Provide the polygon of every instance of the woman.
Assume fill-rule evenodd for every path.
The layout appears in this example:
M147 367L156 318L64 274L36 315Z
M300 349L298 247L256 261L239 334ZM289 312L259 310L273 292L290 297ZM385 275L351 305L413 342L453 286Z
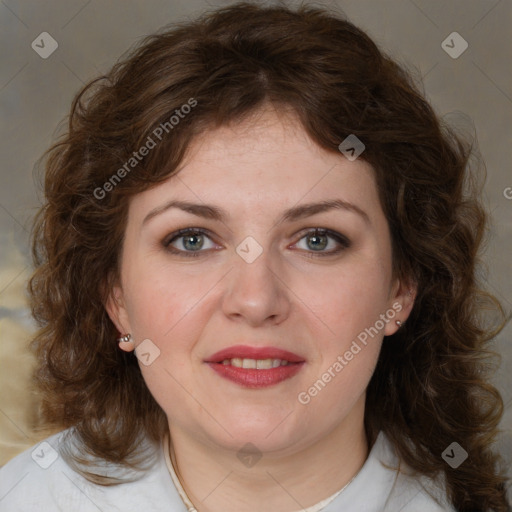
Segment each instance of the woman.
M481 325L482 300L497 308L496 302L478 288L475 277L476 256L485 225L485 214L466 186L470 148L441 124L406 72L381 52L359 28L320 10L237 4L150 37L107 75L85 87L72 106L68 133L49 152L46 170L46 202L35 223L34 252L36 267L30 286L34 314L42 326L33 342L39 358L38 382L46 421L60 432L9 462L1 471L0 510L299 511L506 511L505 476L496 469L497 456L489 449L502 413L502 399L484 375L484 346L495 334Z

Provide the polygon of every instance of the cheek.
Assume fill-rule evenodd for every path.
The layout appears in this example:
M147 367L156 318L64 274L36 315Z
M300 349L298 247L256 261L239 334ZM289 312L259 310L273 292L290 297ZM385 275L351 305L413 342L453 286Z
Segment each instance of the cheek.
M177 341L183 337L176 337L177 333L183 333L185 340L191 337L190 327L194 324L199 325L199 322L191 322L192 318L202 311L200 306L208 303L207 296L218 280L211 272L193 275L160 266L152 266L148 264L144 270L133 265L126 269L126 284L127 308L132 328L137 339L150 338L163 347L170 338Z
M360 258L354 259L337 269L317 269L308 273L305 272L295 279L292 288L297 298L305 305L311 319L319 324L320 332L336 340L343 345L355 338L357 334L366 328L374 325L380 314L384 313L388 305L391 270L375 259L371 262Z
M325 416L327 423L336 421L347 414L364 393L373 374L378 358L382 342L382 334L369 334L363 329L359 328L356 324L365 325L363 313L357 319L355 315L348 316L343 329L351 321L353 335L349 334L348 328L332 342L324 340L321 349L322 353L319 364L315 364L311 375L298 398L301 405L307 401L313 405L309 413L316 417Z

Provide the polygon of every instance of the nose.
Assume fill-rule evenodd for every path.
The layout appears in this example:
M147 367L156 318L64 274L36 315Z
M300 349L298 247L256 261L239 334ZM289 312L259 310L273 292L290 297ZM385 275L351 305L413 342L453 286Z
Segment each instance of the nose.
M223 299L222 306L225 315L238 322L244 322L253 327L265 325L278 325L288 317L291 307L290 296L291 292L286 282L286 276L277 259L272 257L268 250L264 250L255 261L249 263L235 253L233 259L235 268L225 277L228 279Z

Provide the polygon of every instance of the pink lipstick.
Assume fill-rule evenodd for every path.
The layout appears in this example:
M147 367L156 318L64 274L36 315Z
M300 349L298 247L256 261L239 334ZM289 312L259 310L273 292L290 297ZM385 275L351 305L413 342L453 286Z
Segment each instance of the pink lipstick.
M259 388L271 386L290 378L299 372L306 360L291 352L274 347L254 347L243 345L236 345L217 352L204 361L222 377L247 388Z

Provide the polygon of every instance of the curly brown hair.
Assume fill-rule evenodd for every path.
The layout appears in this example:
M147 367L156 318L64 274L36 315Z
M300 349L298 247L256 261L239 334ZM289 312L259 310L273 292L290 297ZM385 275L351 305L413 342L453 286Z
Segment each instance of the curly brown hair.
M74 99L66 132L46 154L45 202L34 223L33 254L36 268L29 284L33 313L40 326L33 343L39 362L36 375L45 423L59 429L75 426L85 452L120 465L136 467L139 462L137 447L141 435L159 441L167 428L166 415L150 394L134 357L118 349L116 341L118 334L104 307L117 277L130 197L167 179L177 169L193 139L208 130L248 116L267 102L294 110L311 139L333 153L344 138L353 133L367 146L361 157L374 167L380 198L391 230L394 275L415 281L419 291L406 326L384 340L376 370L367 389L365 428L371 444L380 430L385 432L404 461L421 475L445 475L449 499L458 511L507 511L506 478L498 466L499 457L489 449L497 435L504 404L498 391L489 383L488 344L500 329L487 324L481 312L489 308L499 312L502 325L504 313L497 301L483 290L476 277L477 254L485 233L486 217L468 168L475 146L446 126L429 105L411 73L382 52L366 34L339 15L305 5L296 10L242 3L201 15L197 20L168 27L144 40L106 74L85 86ZM168 129L158 144L131 169L122 167L164 122ZM471 455L457 470L446 464L440 455L455 439ZM169 118L186 103L195 107L171 129ZM115 484L84 470L85 477L103 484Z

